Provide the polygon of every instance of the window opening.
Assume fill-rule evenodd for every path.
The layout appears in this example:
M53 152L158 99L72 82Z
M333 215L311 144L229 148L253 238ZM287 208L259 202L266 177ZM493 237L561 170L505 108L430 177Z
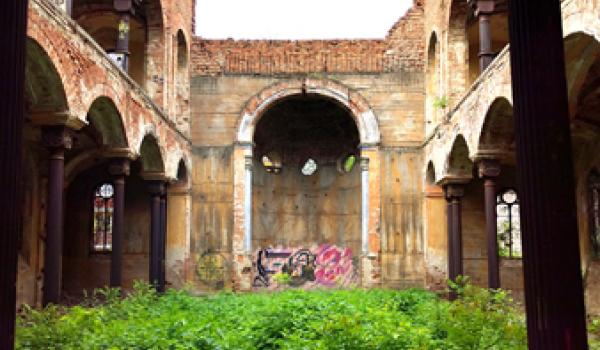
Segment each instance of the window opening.
M112 235L113 215L114 193L113 185L108 183L103 183L97 187L94 193L93 206L93 228L92 251L95 252L110 252L112 249Z
M301 170L302 174L306 176L310 176L314 174L317 170L318 166L315 160L311 158L309 158L305 163L302 168Z
M497 232L499 244L499 254L501 257L512 258L522 258L522 253L521 232L520 223L519 204L517 192L513 189L508 189L501 192L497 197Z

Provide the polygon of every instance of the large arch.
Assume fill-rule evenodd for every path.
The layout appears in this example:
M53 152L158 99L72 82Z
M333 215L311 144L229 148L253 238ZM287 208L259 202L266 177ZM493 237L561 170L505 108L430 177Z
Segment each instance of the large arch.
M361 145L367 145L374 146L380 144L381 136L377 119L365 98L341 84L330 80L317 80L307 79L282 82L268 87L250 99L243 110L238 126L236 141L240 143L252 143L255 128L263 113L272 103L289 96L311 94L330 98L336 101L349 110L357 125L359 132Z
M447 90L450 107L459 100L468 87L469 79L469 40L467 34L467 22L470 9L466 1L458 0L451 0L448 9L447 19L448 27L447 37L446 70L448 73L446 77L447 81Z
M573 118L577 115L577 105L579 104L580 94L590 69L600 54L600 43L597 39L590 35L582 32L577 32L567 35L564 40L567 82L569 101L570 116Z
M232 243L235 264L233 274L234 288L245 290L251 289L253 284L252 278L253 254L255 247L252 246L253 208L253 197L254 137L258 123L270 108L283 100L298 98L315 98L329 101L347 112L352 119L358 131L358 143L360 147L360 161L355 170L360 172L360 245L360 252L356 254L360 261L359 282L363 287L374 286L381 284L381 276L376 271L376 261L381 253L380 229L381 196L379 143L381 138L378 123L373 111L363 97L337 82L329 80L298 79L279 83L267 88L249 100L240 118L233 157L234 193L234 217Z

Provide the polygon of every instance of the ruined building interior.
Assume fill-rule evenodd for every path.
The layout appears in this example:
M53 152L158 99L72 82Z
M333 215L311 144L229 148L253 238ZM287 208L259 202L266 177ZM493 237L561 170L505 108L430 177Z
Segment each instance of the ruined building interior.
M512 290L517 299L523 294L521 238L512 100L507 1L417 0L382 39L286 41L252 40L209 40L193 35L193 0L30 0L28 10L23 180L25 191L22 205L25 218L20 244L18 268L18 304L40 305L75 300L85 291L107 285L131 289L135 280L152 281L159 289L187 287L198 293L219 290L247 291L274 288L275 274L288 274L296 288L344 287L445 289L446 279L467 274L475 284ZM562 9L581 257L587 312L600 314L600 65L600 0L563 0Z

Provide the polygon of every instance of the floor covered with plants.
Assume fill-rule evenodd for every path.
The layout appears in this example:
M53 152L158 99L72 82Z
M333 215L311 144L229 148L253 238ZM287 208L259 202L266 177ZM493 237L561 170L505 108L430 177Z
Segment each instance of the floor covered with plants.
M465 287L459 300L451 303L430 292L418 290L395 291L387 290L352 290L314 291L290 290L272 293L238 294L225 293L202 297L193 296L186 292L172 290L161 296L156 295L147 285L138 284L132 294L122 300L114 290L100 291L82 305L67 308L49 307L42 311L25 308L18 320L16 349L111 349L236 349L308 349L429 349L433 350L502 349L526 349L526 333L523 315L505 292L491 292L471 286ZM600 321L591 326L591 338L599 332ZM591 349L600 349L596 342Z

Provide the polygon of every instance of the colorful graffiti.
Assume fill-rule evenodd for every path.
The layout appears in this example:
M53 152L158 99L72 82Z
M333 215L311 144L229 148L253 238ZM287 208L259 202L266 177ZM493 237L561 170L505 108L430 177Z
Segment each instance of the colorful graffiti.
M338 247L330 245L322 245L312 249L302 248L264 248L257 251L255 258L255 274L253 284L254 288L273 288L283 283L295 287L309 288L320 287L349 287L356 284L357 276L356 259L353 258L351 249Z

